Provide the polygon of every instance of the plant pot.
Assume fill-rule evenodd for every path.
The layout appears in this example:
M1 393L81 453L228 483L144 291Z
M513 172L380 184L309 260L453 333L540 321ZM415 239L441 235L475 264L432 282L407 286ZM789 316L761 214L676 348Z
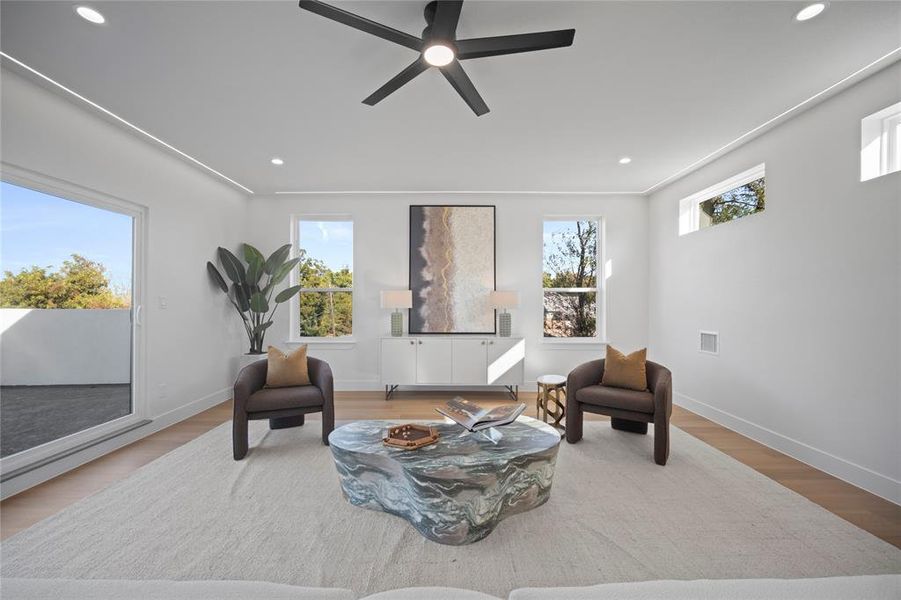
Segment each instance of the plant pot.
M259 360L268 358L266 354L242 354L232 359L232 368L235 379L242 369L248 365L253 363Z

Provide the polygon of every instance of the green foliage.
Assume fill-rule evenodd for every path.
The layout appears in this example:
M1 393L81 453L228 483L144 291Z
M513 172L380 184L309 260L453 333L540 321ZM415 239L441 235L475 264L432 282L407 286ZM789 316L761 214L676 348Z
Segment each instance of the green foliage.
M597 312L596 297L597 279L598 233L596 221L575 221L574 229L555 232L545 248L543 283L544 288L581 288L586 291L572 292L544 292L544 308L545 318L544 337L595 337L597 329L596 316Z
M0 284L0 307L4 308L79 309L105 309L128 308L132 305L128 294L114 291L110 287L105 267L98 262L93 261L74 253L69 260L64 261L60 269L55 272L49 271L50 267L33 266L16 274L6 270Z
M280 247L267 258L256 248L248 244L242 244L242 253L247 265L231 252L221 247L216 250L221 265L232 285L228 285L216 266L211 262L207 262L207 272L212 282L225 294L240 316L249 340L251 354L261 354L266 331L272 324L272 318L278 305L287 301L299 292L300 287L296 286L283 290L273 298L275 288L299 262L299 258L288 260L291 248L290 244Z
M335 288L348 289L347 292L340 291L304 292L300 294L300 335L304 337L334 337L350 335L352 331L352 293L348 290L352 289L353 279L351 270L346 267L336 270L329 269L322 261L304 256L298 265L300 286L306 289L320 289Z
M761 178L707 200L699 204L701 211L711 218L711 224L718 224L726 222L765 210L765 178Z

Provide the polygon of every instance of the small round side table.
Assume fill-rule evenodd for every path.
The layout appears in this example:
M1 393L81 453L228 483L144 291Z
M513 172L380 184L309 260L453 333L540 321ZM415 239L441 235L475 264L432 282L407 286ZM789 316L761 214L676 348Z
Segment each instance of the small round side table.
M561 429L566 429L560 422L565 417L566 379L565 375L541 375L537 380L538 392L536 406L536 416L547 423L549 417L553 419L552 426Z

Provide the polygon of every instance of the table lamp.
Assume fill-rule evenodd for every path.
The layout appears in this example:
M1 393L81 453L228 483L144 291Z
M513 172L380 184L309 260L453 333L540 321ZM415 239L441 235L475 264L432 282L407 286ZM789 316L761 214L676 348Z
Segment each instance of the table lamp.
M396 309L391 315L391 336L403 336L403 317L400 309L412 308L412 290L384 290L380 292L380 298L381 308L386 309Z
M499 335L502 337L510 337L512 329L512 320L511 316L507 311L508 308L516 308L519 304L519 297L517 291L493 291L490 296L490 300L493 307L503 309L503 312L498 315L499 325Z

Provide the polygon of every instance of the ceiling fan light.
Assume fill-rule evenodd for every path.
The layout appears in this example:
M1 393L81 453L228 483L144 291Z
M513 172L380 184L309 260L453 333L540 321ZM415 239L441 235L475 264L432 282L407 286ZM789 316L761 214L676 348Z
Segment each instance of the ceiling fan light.
M104 24L106 20L104 16L97 10L88 6L80 5L75 8L75 12L84 19L94 24Z
M440 44L434 44L425 49L423 56L426 62L431 65L438 67L445 66L453 61L455 57L454 51L448 46Z
M826 8L826 2L816 2L806 6L796 13L795 20L803 22L811 19L822 13Z

